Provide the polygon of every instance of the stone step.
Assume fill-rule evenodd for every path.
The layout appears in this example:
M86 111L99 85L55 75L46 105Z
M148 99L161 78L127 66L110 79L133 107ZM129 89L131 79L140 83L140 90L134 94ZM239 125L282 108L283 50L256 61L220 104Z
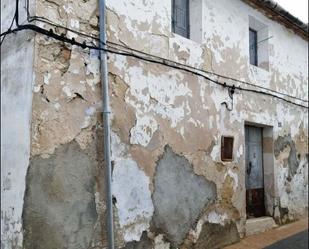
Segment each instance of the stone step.
M260 218L255 218L247 219L245 229L246 227L246 236L252 235L256 234L261 233L274 228L278 226L276 224L272 217L258 217Z

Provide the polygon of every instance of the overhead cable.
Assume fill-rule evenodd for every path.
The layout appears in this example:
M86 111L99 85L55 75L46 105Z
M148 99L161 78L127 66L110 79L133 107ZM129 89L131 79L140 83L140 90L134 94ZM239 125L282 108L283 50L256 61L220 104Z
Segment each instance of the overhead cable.
M198 70L204 73L211 74L225 79L244 84L257 88L258 88L275 93L275 94L279 94L286 97L296 99L303 102L307 102L308 103L309 101L289 94L281 92L261 86L245 81L244 81L231 77L220 74L206 70L198 68L196 68L192 66L181 63L177 63L178 65L185 66L194 70ZM95 40L100 43L100 39L96 36L87 34L55 23L45 17L41 16L32 16L30 15L29 4L29 0L24 0L26 1L26 5L27 17L28 22L39 21L50 25L54 27L60 28L74 33L78 35L90 38ZM111 44L122 48L127 50L128 49L146 56L150 56L160 60L167 60L167 59L159 56L146 53L142 51L131 48L121 44L109 41L106 43ZM107 44L103 44L101 45L105 45ZM268 39L271 38L270 36ZM20 0L15 0L18 1Z
M103 50L110 53L115 54L132 57L145 61L162 65L172 68L188 72L193 74L204 78L209 81L221 86L231 88L232 86L228 85L217 80L212 79L204 74L207 72L199 72L200 70L186 65L165 59L160 60L142 55L131 52L124 51L106 44L101 48L97 46L87 44L86 41L82 42L76 41L75 38L69 38L64 34L60 35L56 33L51 29L47 30L38 26L30 24L25 25L20 25L15 29L7 31L1 34L1 36L6 35L17 32L23 30L31 30L63 42L78 46L84 49L86 48L91 49L99 50ZM236 91L237 90L257 93L261 94L271 96L284 101L291 104L308 109L308 106L302 105L279 96L268 92L252 89L244 88L239 86L235 86ZM226 78L219 75L217 76L219 77Z

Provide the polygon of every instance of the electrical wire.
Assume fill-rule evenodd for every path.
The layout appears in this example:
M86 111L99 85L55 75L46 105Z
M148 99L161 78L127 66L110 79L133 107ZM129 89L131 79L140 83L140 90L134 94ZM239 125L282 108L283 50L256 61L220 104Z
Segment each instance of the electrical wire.
M98 37L93 35L91 35L75 30L71 29L67 27L53 22L47 18L42 16L38 16L34 15L35 16L30 15L29 4L29 0L25 0L25 7L27 15L27 21L30 23L37 21L47 24L51 25L51 26L63 29L67 31L69 31L78 35L86 37L97 40L98 42L100 41Z
M308 100L306 100L287 94L280 92L264 87L256 85L255 84L244 81L231 77L220 74L202 69L196 68L192 66L177 62L169 60L165 58L158 56L149 54L132 48L129 48L120 44L108 41L107 44L112 44L123 48L126 49L132 50L132 51L140 53L144 55L148 55L154 58L159 59L165 61L169 61L177 64L178 65L184 66L191 69L196 70L197 70L204 73L209 74L222 78L247 85L257 88L261 88L261 89L265 90L278 94L291 98L297 99L297 100L305 102L309 102Z
M214 83L222 86L227 87L226 83L222 83L218 81L212 79L206 76L202 73L209 73L207 71L203 71L193 67L159 57L150 55L137 50L131 49L130 48L131 52L122 51L117 48L104 44L103 49L106 52L126 56L134 57L141 60L145 61L159 64L167 66L194 74L202 77ZM53 38L60 41L85 48L100 50L100 48L96 46L91 45L87 45L86 41L82 42L82 43L77 41L73 38L71 39L66 37L64 33L60 35L55 33L54 33L52 29L48 30L42 28L35 25L29 24L24 25L19 25L16 29L12 30L10 29L0 35L5 36L11 33L23 30L31 30ZM307 106L299 104L289 100L273 94L266 92L253 89L243 88L238 86L234 89L240 90L262 94L274 97L297 106L308 108ZM147 58L133 53L131 51L135 51L145 55L153 57L153 58ZM213 73L212 74L222 78L233 80L233 78L228 77ZM123 47L116 43L109 42L110 44L114 44L118 46ZM250 83L244 82L249 85L256 87L255 85ZM112 49L106 49L107 46ZM305 100L299 99L299 100L308 102ZM20 0L16 0L17 3ZM16 23L18 24L18 18ZM201 71L201 73L195 71ZM160 60L152 59L155 58ZM265 88L269 91L270 89ZM237 80L235 81L242 82ZM18 6L16 9L18 10ZM16 14L15 19L16 21Z
M232 111L234 107L234 101L233 96L235 92L235 85L232 85L234 86L228 88L228 93L231 100L231 107L229 107L227 102L225 101L221 103L221 104L225 105L228 111Z
M18 23L18 6L19 2L20 1L16 0L16 3L14 15L11 21L11 23L8 29L8 31L11 31L12 28L15 20L16 23L16 26L20 25ZM5 39L7 34L5 34L2 39L0 43L1 46L2 44L3 43Z
M8 29L8 31L12 31L11 30L13 26L13 24L15 20L15 16L14 16ZM0 45L2 45L2 43L3 43L5 39L7 34L3 35L3 38L1 40Z
M187 65L180 63L176 63L179 65L183 66L209 74L229 80L240 83L248 85L253 87L258 88L278 94L304 102L309 102L308 100L305 100L295 96L280 92L261 86L258 86L254 84L231 77L230 77L213 72L202 69L196 68L189 65ZM40 16L32 16L30 15L29 4L29 0L24 0L26 1L26 5L27 17L28 22L39 21L50 25L59 28L72 32L78 35L90 38L95 40L100 43L101 42L97 36L95 36L83 33L66 27L62 25L56 24L44 17ZM118 46L124 49L128 49L146 56L151 56L157 59L166 61L167 59L162 57L146 53L142 51L127 47L127 46L117 43L109 41L106 43ZM105 46L107 44L101 44Z
M5 35L23 30L31 30L63 42L78 46L85 49L86 48L98 50L102 50L110 53L115 54L132 57L145 61L162 65L170 67L176 69L188 72L198 76L202 77L211 82L224 87L231 87L224 83L214 80L203 74L192 70L192 69L184 67L179 67L176 62L168 63L171 61L165 60L161 61L148 58L135 54L131 52L120 51L110 46L111 49L106 48L106 44L102 49L96 46L86 44L86 42L81 42L83 43L77 41L73 38L71 39L67 37L63 34L61 35L54 33L52 29L48 30L42 28L35 25L28 24L26 25L19 25L19 27L15 29L5 32L0 36ZM235 89L242 91L252 92L266 95L277 98L291 104L308 109L308 107L304 105L300 104L294 102L279 96L266 92L253 89L243 88L239 86L236 86Z

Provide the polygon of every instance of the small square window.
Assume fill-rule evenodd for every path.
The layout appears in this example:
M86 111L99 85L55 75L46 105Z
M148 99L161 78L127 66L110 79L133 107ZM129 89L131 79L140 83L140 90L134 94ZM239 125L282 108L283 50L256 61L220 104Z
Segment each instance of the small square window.
M222 136L221 139L221 160L224 161L232 161L233 159L233 147L234 137L226 136Z

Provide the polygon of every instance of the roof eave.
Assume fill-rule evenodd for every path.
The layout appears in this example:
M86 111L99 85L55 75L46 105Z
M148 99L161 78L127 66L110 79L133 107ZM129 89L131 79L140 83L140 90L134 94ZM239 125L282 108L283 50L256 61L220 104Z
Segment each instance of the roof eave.
M252 6L265 12L266 15L270 18L282 24L286 27L293 30L294 32L303 38L308 41L308 24L306 24L290 13L273 0L241 0Z

